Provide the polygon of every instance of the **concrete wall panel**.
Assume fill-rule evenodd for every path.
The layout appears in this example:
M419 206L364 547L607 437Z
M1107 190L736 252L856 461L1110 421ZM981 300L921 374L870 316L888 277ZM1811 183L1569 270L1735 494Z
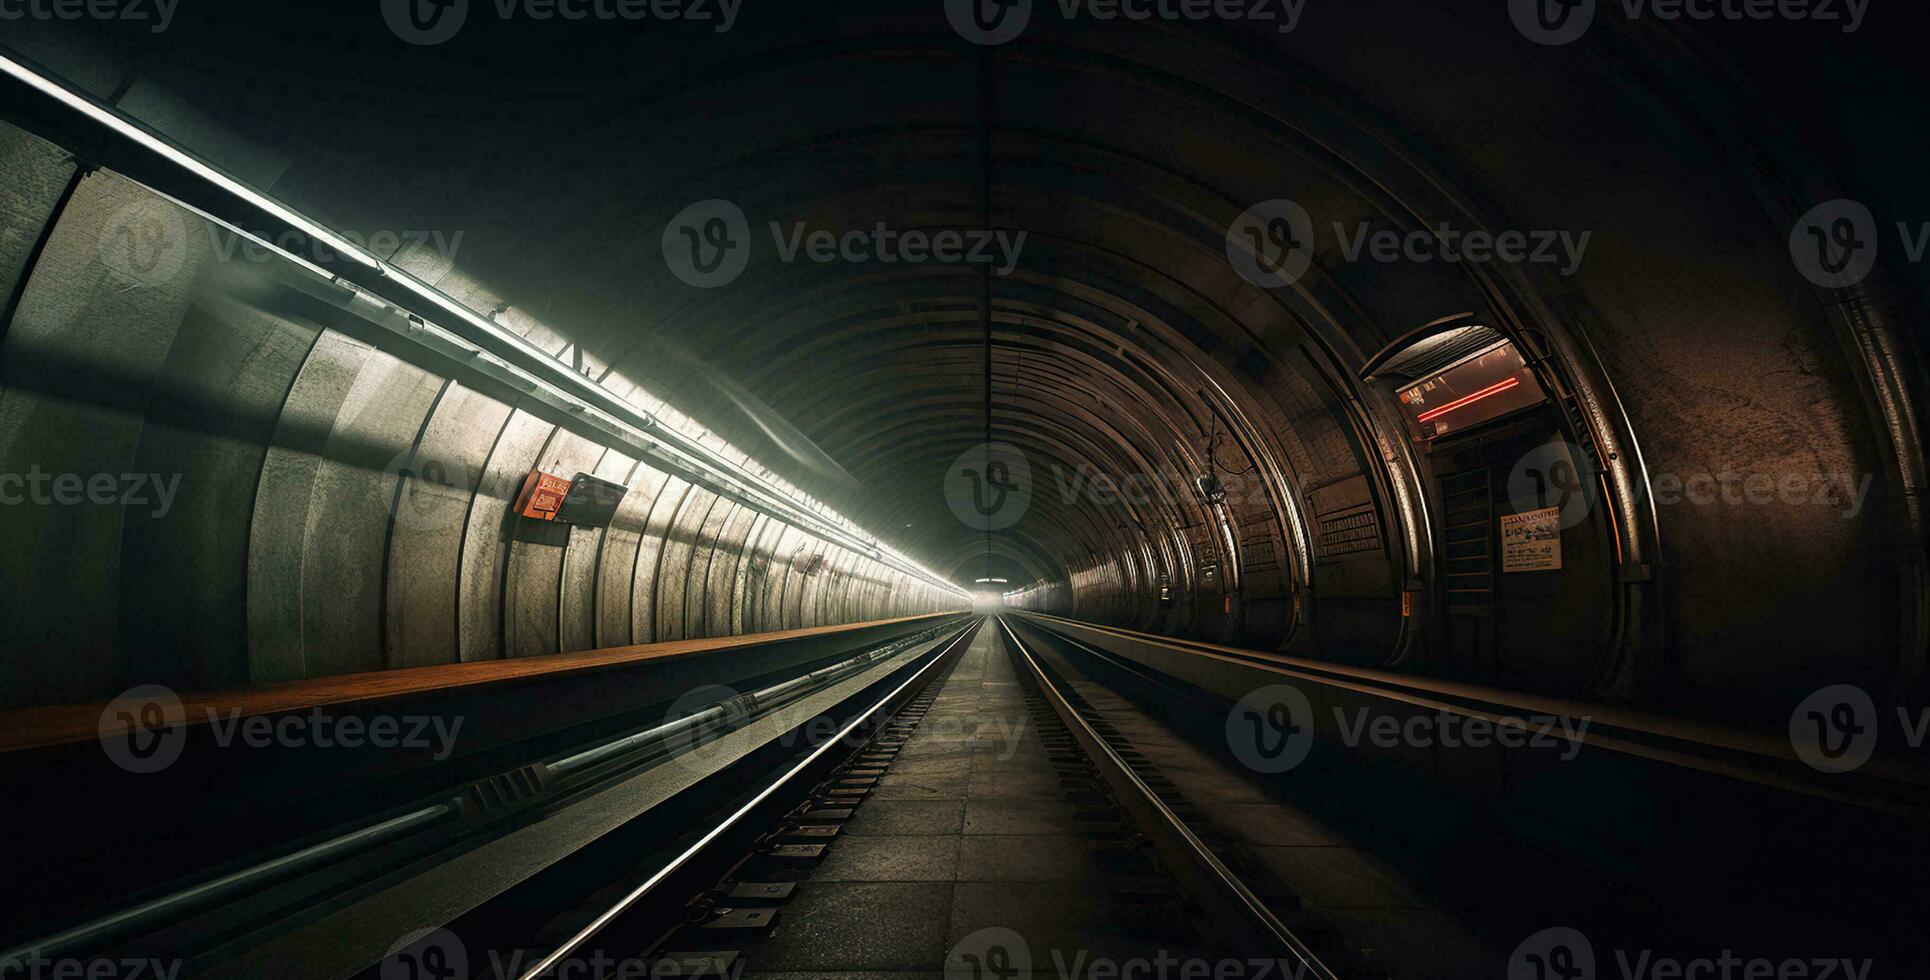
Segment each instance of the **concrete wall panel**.
M310 507L316 502L315 483L336 420L373 349L339 334L324 331L317 340L289 392L262 467L250 535L248 590L250 681L258 683L292 680L307 676L302 579L305 547L310 537Z
M188 303L194 279L207 257L187 231L193 217L113 176L99 175L82 180L29 277L5 339L0 374L0 471L20 480L19 499L0 526L0 546L12 564L0 616L23 649L39 651L20 679L23 697L64 697L112 684L119 675L118 599L123 506L97 504L86 485L97 478L115 482L132 467L148 401ZM137 225L144 231L136 261L115 250L116 230Z
M468 514L462 553L462 575L459 585L459 649L462 661L498 659L508 656L503 639L503 593L509 546L509 536L517 524L510 509L555 427L521 410L513 413L488 454L483 474Z
M597 647L635 643L633 610L640 545L651 508L666 484L667 475L646 466L636 466L630 478L630 488L606 532L601 551L597 576Z
M682 479L670 477L652 505L637 555L632 604L634 643L654 642L658 639L657 610L658 587L662 568L664 547L674 520L696 488Z
M396 667L458 662L461 650L458 609L468 517L487 466L489 453L512 413L507 405L452 382L444 388L417 445L396 456L393 465L400 480L390 532L385 625L385 646L389 665Z

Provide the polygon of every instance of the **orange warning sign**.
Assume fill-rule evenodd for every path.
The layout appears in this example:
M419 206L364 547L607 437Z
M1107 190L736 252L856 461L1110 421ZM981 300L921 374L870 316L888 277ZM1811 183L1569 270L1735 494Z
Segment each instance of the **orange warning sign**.
M516 512L522 516L552 522L570 489L570 481L561 477L539 471L532 471L521 490L516 506Z

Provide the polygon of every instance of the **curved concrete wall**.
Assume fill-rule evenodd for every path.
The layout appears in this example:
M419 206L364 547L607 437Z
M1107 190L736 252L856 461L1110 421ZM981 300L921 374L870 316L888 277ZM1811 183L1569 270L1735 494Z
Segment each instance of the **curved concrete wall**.
M672 477L327 325L341 310L306 302L288 287L293 264L242 258L208 222L105 170L81 175L58 148L0 126L0 295L14 297L0 350L0 473L15 475L0 524L0 621L12 685L0 697L10 706L108 697L137 682L203 689L354 672L863 621L959 607L956 597ZM555 526L511 516L513 502L530 470L591 473L630 487L610 528ZM635 389L630 400L655 412L664 407ZM130 500L125 473L145 476Z

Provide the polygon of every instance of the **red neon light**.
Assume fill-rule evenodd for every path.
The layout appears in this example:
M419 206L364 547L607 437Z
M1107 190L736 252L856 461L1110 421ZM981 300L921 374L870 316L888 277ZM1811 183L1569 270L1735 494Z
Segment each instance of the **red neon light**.
M1424 423L1438 417L1443 414L1518 386L1520 382L1519 377L1509 377L1502 381L1422 414L1417 418L1417 422Z

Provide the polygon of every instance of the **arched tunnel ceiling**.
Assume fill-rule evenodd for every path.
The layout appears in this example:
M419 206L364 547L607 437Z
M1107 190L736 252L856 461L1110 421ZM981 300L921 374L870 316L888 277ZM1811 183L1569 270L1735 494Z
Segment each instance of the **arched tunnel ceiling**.
M1249 205L1289 196L1327 223L1369 221L1404 227L1532 213L1582 227L1604 201L1566 202L1559 160L1522 136L1557 129L1574 155L1626 153L1629 166L1684 167L1668 150L1621 145L1615 121L1576 108L1633 100L1591 60L1523 46L1499 11L1399 9L1400 35L1376 30L1390 12L1373 4L1334 6L1291 35L1253 24L1112 24L1102 31L1041 15L1022 40L996 49L967 45L945 27L938 4L873 3L748 11L727 35L698 24L605 25L596 33L476 17L455 42L418 48L372 30L373 8L325 20L255 9L240 15L303 33L310 62L222 42L186 9L163 58L121 36L118 66L43 47L48 63L280 198L340 229L438 232L459 244L448 283L579 343L585 362L629 376L921 561L960 580L1062 581L1086 560L1144 547L1148 528L1197 526L1202 510L1184 482L1202 469L1209 434L1259 420L1217 443L1235 468L1282 475L1289 494L1350 475L1379 451L1346 419L1350 372L1391 337L1456 310L1503 313L1520 285L1452 265L1342 262L1334 236L1316 235L1316 269L1289 290L1244 282L1226 260L1226 228ZM963 230L977 226L983 180L993 227L1025 238L1014 268L991 281L991 438L1025 452L1035 483L1030 512L990 542L951 512L943 490L949 466L985 439L978 272L966 264L785 261L778 241L797 229ZM729 200L746 214L753 251L741 277L708 290L679 281L663 260L665 223L695 201ZM1067 474L1157 478L1159 490L1137 502L1068 495ZM1421 68L1402 47L1456 51L1464 69ZM1357 59L1357 40L1383 46L1371 63ZM567 45L569 58L525 56Z

